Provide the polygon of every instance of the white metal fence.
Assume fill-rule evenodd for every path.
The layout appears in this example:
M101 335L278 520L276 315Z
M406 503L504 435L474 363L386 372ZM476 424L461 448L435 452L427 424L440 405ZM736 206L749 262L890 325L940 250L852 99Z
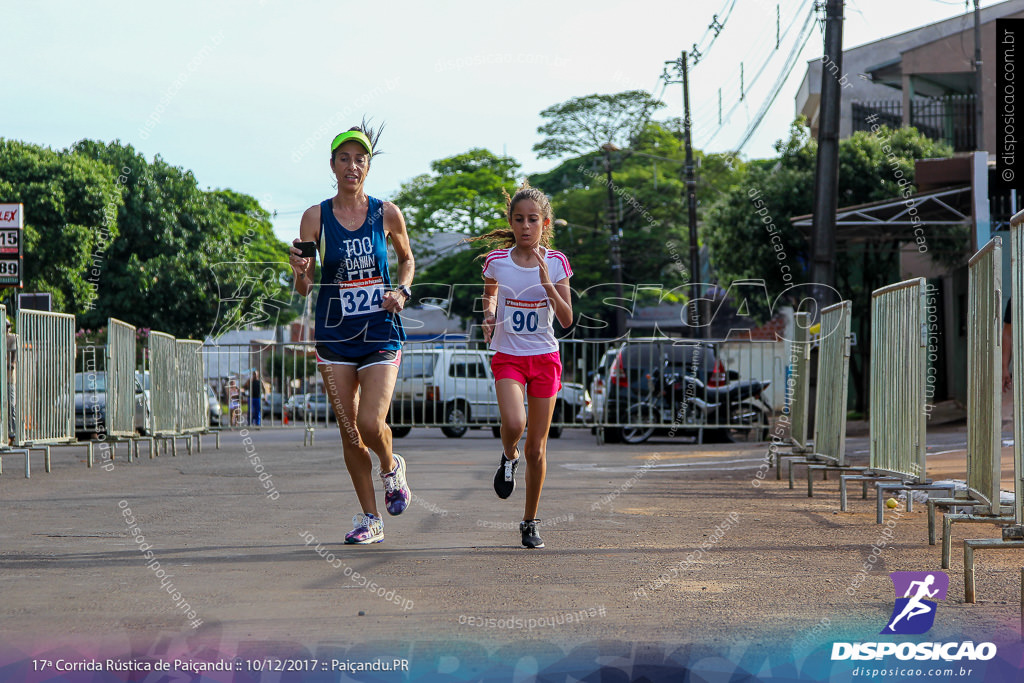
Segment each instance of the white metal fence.
M827 459L842 467L847 466L846 451L846 432L849 365L851 342L851 323L852 303L848 300L822 309L818 361L818 380L815 411L815 437L813 454L808 455L808 459Z
M148 366L150 390L150 398L152 409L152 433L156 436L173 436L177 430L177 351L176 340L169 334L158 332L151 332L148 342Z
M970 495L993 508L993 513L998 514L999 508L1001 464L1001 427L1002 361L1001 354L1002 322L1002 258L1000 238L996 237L970 259L969 266L968 346L967 461L967 482Z
M108 334L108 342L106 346L105 391L105 429L107 434L117 437L130 437L136 435L136 327L113 318L109 318L107 330Z
M209 409L205 384L203 377L203 357L201 351L202 343L194 340L176 340L177 386L175 408L175 421L178 433L185 434L206 431L209 427Z
M926 363L927 359L926 284L922 277L876 289L872 295L872 325L870 387L870 469L875 472L892 474L911 481L919 481L925 476L926 430Z
M74 366L75 362L75 319L73 315L21 309L18 314L17 391L17 412L15 446L66 443L75 442Z

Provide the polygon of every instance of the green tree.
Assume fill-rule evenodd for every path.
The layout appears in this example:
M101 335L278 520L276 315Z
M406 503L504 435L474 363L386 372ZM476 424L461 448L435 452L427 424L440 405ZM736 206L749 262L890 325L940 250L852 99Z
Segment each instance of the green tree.
M119 236L118 214L122 206L122 194L119 179L120 168L67 151L57 151L23 142L0 139L0 199L5 202L25 204L23 281L26 290L52 293L55 310L77 314L93 303L97 293L90 282L93 277L95 252L101 251Z
M646 91L633 90L612 94L596 94L574 98L543 110L539 115L546 121L537 130L546 137L533 148L540 158L560 158L570 155L584 155L599 150L605 145L614 145L621 148L629 147L634 139L645 127L654 111L664 106L662 102L652 97Z
M661 301L683 304L688 298L684 285L690 281L688 251L689 244L683 177L685 153L680 133L669 123L649 122L631 135L632 147L611 154L613 194L622 235L621 253L626 296L631 296L629 282L654 286L636 293L637 305L655 305ZM573 287L577 292L590 291L574 304L574 311L607 322L613 312L602 301L613 293L609 256L609 232L607 228L608 190L603 153L590 151L581 156L569 159L547 173L533 175L530 182L552 195L556 217L566 220L569 224L556 231L556 246L567 254L574 269ZM695 156L700 169L698 177L698 196L712 196L730 183L735 171L722 155L707 155L697 152ZM698 220L705 208L698 205ZM589 331L601 337L601 329Z
M261 275L266 295L262 300L277 300L291 296L282 277L286 269L287 246L274 237L267 214L252 197L227 190L201 191L191 172L168 164L158 156L150 163L129 145L83 140L75 145L75 152L122 170L125 202L119 213L120 237L104 252L96 307L83 317L83 325L98 327L109 316L178 336L201 337L221 328L239 306L251 306L255 297L230 297L251 275L246 268L223 267L233 262L281 262L281 268L272 276ZM279 322L276 308L270 316L242 318L263 324Z
M482 285L479 262L475 260L481 249L459 245L440 248L435 245L439 233L475 236L507 225L503 191L514 192L516 174L521 166L512 157L495 155L487 149L474 148L464 153L432 162L430 173L421 175L403 184L392 200L400 207L405 217L417 262L417 298L432 297L452 299L452 314L464 317L473 316L474 300L480 297L477 285ZM425 289L418 283L433 283Z
M736 182L717 198L702 229L720 283L744 279L764 279L770 296L781 294L786 301L788 285L807 283L809 260L808 238L792 224L792 218L810 213L813 203L816 142L809 137L801 119L793 123L788 140L776 142L777 158L749 162L736 177ZM839 206L848 206L901 197L914 190L914 159L952 156L950 147L925 137L914 128L881 129L877 133L859 132L839 142ZM867 343L870 338L870 295L873 290L897 280L900 242L881 232L875 237L854 243L841 241L837 244L836 289L853 303L854 328L862 342L850 360L857 410L865 409L867 393ZM969 242L964 226L928 235L929 251L935 251L942 265L962 264L968 254ZM768 316L767 306L751 301L754 317L763 320ZM782 265L790 266L791 280ZM900 177L907 179L901 187Z

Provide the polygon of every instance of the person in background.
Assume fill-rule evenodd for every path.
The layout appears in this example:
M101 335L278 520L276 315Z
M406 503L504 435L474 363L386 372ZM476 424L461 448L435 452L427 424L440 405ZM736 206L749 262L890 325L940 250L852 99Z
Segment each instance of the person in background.
M263 385L258 370L253 370L248 386L250 400L249 413L249 424L255 426L261 426Z

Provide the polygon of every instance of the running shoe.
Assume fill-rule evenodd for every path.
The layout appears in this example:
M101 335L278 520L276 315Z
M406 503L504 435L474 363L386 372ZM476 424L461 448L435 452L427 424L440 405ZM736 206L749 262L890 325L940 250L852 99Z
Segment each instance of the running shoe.
M515 488L515 483L514 476L519 463L520 457L510 461L502 451L500 465L494 477L494 489L499 498L506 499L512 494Z
M391 515L399 515L405 510L411 499L411 491L406 480L407 467L403 457L396 453L392 455L396 463L394 471L386 474L380 473L385 489L385 500L387 512Z
M353 530L346 535L345 540L345 544L366 544L382 542L384 538L383 525L382 520L378 518L371 513L357 513L353 518Z
M544 543L537 530L537 526L540 520L534 519L535 520L523 521L519 524L522 537L522 545L528 548L545 548Z

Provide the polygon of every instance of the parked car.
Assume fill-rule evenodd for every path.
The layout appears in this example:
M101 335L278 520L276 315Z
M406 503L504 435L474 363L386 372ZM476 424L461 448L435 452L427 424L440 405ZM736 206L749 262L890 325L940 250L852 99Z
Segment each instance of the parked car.
M301 403L300 413L299 417L311 421L334 420L335 418L332 407L326 394L309 393L305 395Z
M289 420L293 421L297 419L301 419L302 413L302 405L305 399L306 394L295 394L287 399L283 406L283 412L287 415Z
M283 417L284 402L282 394L278 392L272 392L263 395L261 402L261 411L263 416L279 417Z
M208 385L206 386L209 409L209 420L211 425L215 424L220 426L223 413L223 408L213 389Z
M709 387L718 388L728 383L728 376L723 364L717 360L713 345L706 342L688 340L659 338L641 338L629 340L609 350L604 356L603 366L595 376L594 383L601 379L603 386L593 388L591 394L594 405L593 414L602 423L628 423L630 408L642 400L652 390L649 382L652 372L665 374L674 373L698 378ZM605 427L604 436L606 441L614 443L622 440L622 427Z
M606 385L610 367L619 353L619 346L606 351L596 369L588 373L590 403L586 406L582 419L587 423L593 422L603 414L606 394Z
M77 435L85 435L106 431L106 401L107 397L106 372L74 373L75 404L75 430ZM136 373L134 396L134 429L139 434L149 434L149 422L150 410L149 397L140 378L142 373Z
M443 423L442 432L450 438L459 438L472 428L490 427L496 432L501 421L490 366L491 351L462 349L404 350L388 418L389 424L396 423L392 428L393 436L400 438L408 434L412 424ZM559 393L552 422L572 422L578 419L586 402L586 390L581 384L566 383ZM562 426L552 425L550 437L561 436Z
M761 401L761 391L768 383L755 380L741 380L738 373L729 371L718 357L714 343L695 340L651 339L631 339L610 350L605 356L606 369L599 368L592 381L592 387L600 380L603 384L592 391L595 418L605 424L665 424L671 433L687 434L705 424L722 427L704 430L704 441L729 441L732 431L743 431L762 424L756 431L759 436L768 430L764 427L771 418L771 407ZM664 412L668 418L652 416L650 407L654 396L668 397ZM604 427L604 439L609 442L623 441L623 426ZM642 440L655 430L628 428L634 442ZM663 384L672 377L684 390L672 392ZM736 430L730 430L727 426L735 422Z

